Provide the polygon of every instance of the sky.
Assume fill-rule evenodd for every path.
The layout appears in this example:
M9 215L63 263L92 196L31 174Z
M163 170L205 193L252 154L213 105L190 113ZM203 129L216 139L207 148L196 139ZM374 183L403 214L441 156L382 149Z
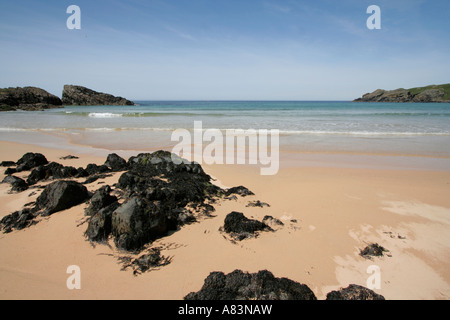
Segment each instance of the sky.
M82 85L97 91L105 92L135 100L352 100L380 88L387 89L408 88L433 84L450 83L450 18L450 0L318 0L314 1L292 0L99 0L92 1L76 0L0 0L0 87L38 86L60 97L65 84ZM365 22L372 15L367 13L369 5L378 5L381 11L381 30L370 30ZM66 12L69 5L77 5L81 11L81 29L69 29L66 22L72 15Z

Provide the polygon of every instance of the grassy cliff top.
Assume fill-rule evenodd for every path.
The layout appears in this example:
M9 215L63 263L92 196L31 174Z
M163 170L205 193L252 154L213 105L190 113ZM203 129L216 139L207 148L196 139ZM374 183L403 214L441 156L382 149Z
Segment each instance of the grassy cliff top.
M431 85L423 87L419 87L408 89L408 90L412 95L416 95L421 93L425 91L425 90L434 89L440 89L444 90L445 94L444 96L444 100L450 100L450 82L449 84L433 85Z

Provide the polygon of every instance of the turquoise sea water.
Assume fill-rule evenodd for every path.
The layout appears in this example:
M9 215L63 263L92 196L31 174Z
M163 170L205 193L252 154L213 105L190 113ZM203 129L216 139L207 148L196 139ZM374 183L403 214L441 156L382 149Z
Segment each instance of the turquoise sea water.
M21 137L34 135L38 132L52 135L63 134L70 137L73 142L121 150L134 149L144 149L148 146L156 144L161 147L169 146L170 136L174 129L183 128L190 130L194 128L194 121L202 121L203 129L215 128L220 129L280 129L282 149L308 151L337 151L428 155L439 156L450 156L450 104L416 104L329 102L219 101L177 101L173 102L137 101L138 106L106 106L72 107L34 112L4 112L0 114L0 140L17 140Z

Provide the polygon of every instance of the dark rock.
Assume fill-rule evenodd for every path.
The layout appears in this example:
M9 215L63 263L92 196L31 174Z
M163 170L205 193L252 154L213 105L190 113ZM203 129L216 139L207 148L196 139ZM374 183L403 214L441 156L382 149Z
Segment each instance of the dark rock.
M210 183L211 178L203 170L199 164L182 161L172 161L179 160L177 156L165 151L159 151L151 154L140 154L135 157L131 157L128 162L128 171L124 172L119 179L117 187L125 191L127 198L138 198L142 200L145 205L150 207L152 214L157 216L161 222L167 220L163 223L165 231L171 230L175 230L180 226L194 221L193 215L184 208L189 204L191 204L199 208L203 205L204 212L211 212L213 209L207 207L204 202L218 195L222 190Z
M2 161L0 164L0 166L5 167L11 167L16 165L16 163L12 161Z
M119 258L119 259L123 264L122 270L125 270L130 267L133 268L134 275L141 274L150 270L163 266L168 265L171 261L171 259L166 257L162 256L159 248L151 248L148 252L142 255L138 259L133 259L127 256Z
M89 175L99 174L109 172L111 172L110 167L109 169L106 165L102 165L98 166L97 164L88 164L85 170L88 174Z
M15 168L10 168L12 167L8 168L7 168L4 173L6 175L11 175L15 173L17 173L17 169Z
M252 201L247 204L246 207L259 207L261 208L266 207L270 207L270 205L268 203L262 202L259 200L255 201Z
M111 191L111 187L109 185L105 185L96 191L93 195L90 200L90 205L86 208L85 213L85 214L89 216L93 216L95 214L100 210L108 206L113 203L118 201L117 197L115 196L110 195Z
M262 222L263 222L268 225L275 226L284 226L284 223L280 220L271 216L267 215L263 218Z
M242 240L249 237L253 236L256 232L261 231L273 231L273 229L266 224L262 222L255 220L249 219L245 217L243 213L237 212L232 212L226 216L224 223L224 232L228 233L234 237L238 240Z
M227 190L226 189L225 195L228 196L235 194L239 195L243 197L254 195L254 193L245 187L243 186L239 186L237 187L233 187Z
M99 179L103 179L112 176L111 174L104 173L102 174L95 174L91 176L87 176L89 177L81 184L87 185L85 184L90 184L98 180ZM98 184L105 183L103 182L98 182Z
M110 171L116 172L123 171L127 169L127 164L126 160L125 160L116 154L114 152L113 154L109 154L105 163L104 164L112 170Z
M89 174L84 168L80 167L77 169L77 173L75 177L75 178L79 178L88 177L89 175Z
M17 230L21 230L31 225L35 216L32 209L28 208L24 209L13 213L4 217L0 221L0 228L4 233L8 233L13 231L13 229Z
M69 156L60 157L61 160L68 160L75 159L79 159L79 157L71 155L67 155Z
M94 214L91 217L89 221L87 231L86 229L85 235L90 241L101 242L107 240L112 231L112 214L119 206L119 202L113 202L99 210Z
M62 103L61 99L53 95L42 89L34 87L26 87L22 88L18 87L16 88L10 88L0 89L0 111L24 110L31 111L42 110L52 108L58 108L62 107Z
M24 155L16 162L17 166L17 172L28 171L34 168L39 166L48 164L48 161L45 156L39 153L27 153Z
M95 106L100 105L128 105L132 106L134 103L121 97L116 97L112 95L104 93L97 92L93 90L80 86L69 85L65 85L63 90L62 97L62 104L65 105Z
M94 176L90 176L83 182L81 183L84 185L90 184L98 180L101 177L98 175L92 175Z
M112 213L112 232L115 237L115 243L118 248L130 251L139 250L142 246L159 237L166 235L170 228L170 224L168 216L153 203L144 198L134 197L127 201Z
M36 203L38 209L43 210L43 215L50 215L57 212L68 209L72 207L80 204L86 201L90 196L86 187L79 183L74 181L68 181L60 180L52 183L46 186L41 195L37 198Z
M275 278L272 273L266 270L253 274L245 273L240 270L236 270L227 275L221 272L213 272L207 277L201 290L197 292L188 294L184 299L187 300L317 300L316 296L308 286L299 283L286 278Z
M418 94L413 97L413 102L426 103L434 102L438 101L441 102L445 101L444 96L445 98L445 91L442 89L428 89Z
M182 182L188 180L197 183L210 183L211 177L205 173L200 165L192 162L188 162L169 152L165 151L158 151L151 154L140 154L135 157L131 157L128 162L128 167L131 174L146 178L155 177L168 179L172 181Z
M373 256L383 256L384 252L385 252L389 251L387 250L381 246L375 243L376 244L371 244L367 246L367 247L360 251L360 255L366 258L369 258Z
M382 295L380 295L369 289L358 285L351 284L349 287L335 291L333 291L327 294L327 300L386 300Z
M154 252L143 255L134 261L138 268L139 272L144 272L152 268L159 266L161 261L161 257L160 252L159 250L155 250Z
M11 191L16 192L22 192L28 189L28 184L22 179L11 175L7 175L3 180L2 183L9 183L12 187Z
M173 209L172 215L173 213L177 220L177 225L180 226L193 223L197 221L197 220L193 213L190 211L184 208L178 208L174 210Z
M51 162L50 164L38 167L33 170L27 178L27 182L29 185L33 185L42 180L55 179L62 179L73 178L77 176L78 172L74 167L64 166L60 164L55 162Z

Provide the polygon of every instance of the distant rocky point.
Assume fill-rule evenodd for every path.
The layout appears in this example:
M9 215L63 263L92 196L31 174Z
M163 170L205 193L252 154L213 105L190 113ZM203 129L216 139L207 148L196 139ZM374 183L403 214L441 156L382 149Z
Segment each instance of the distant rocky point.
M4 111L25 110L34 111L55 108L62 108L62 102L60 98L49 93L42 89L34 87L19 87L15 88L12 87L8 88L0 89L0 111Z
M388 91L379 89L371 93L367 93L361 98L354 100L354 102L388 102L401 103L412 102L423 103L450 102L450 84L445 84L441 85L433 85L408 89L399 88L399 89Z
M117 97L110 94L102 93L89 89L85 87L72 85L65 85L63 90L62 97L62 104L71 106L75 105L79 106L83 106L114 105L126 106L127 105L134 105L133 102L121 97Z
M5 88L0 90L0 111L14 111L18 110L33 111L38 111L55 108L61 108L64 106L87 106L110 105L130 106L135 104L133 102L121 97L117 97L110 94L102 93L81 86L65 85L63 90L62 99L40 88L28 86L28 87Z

